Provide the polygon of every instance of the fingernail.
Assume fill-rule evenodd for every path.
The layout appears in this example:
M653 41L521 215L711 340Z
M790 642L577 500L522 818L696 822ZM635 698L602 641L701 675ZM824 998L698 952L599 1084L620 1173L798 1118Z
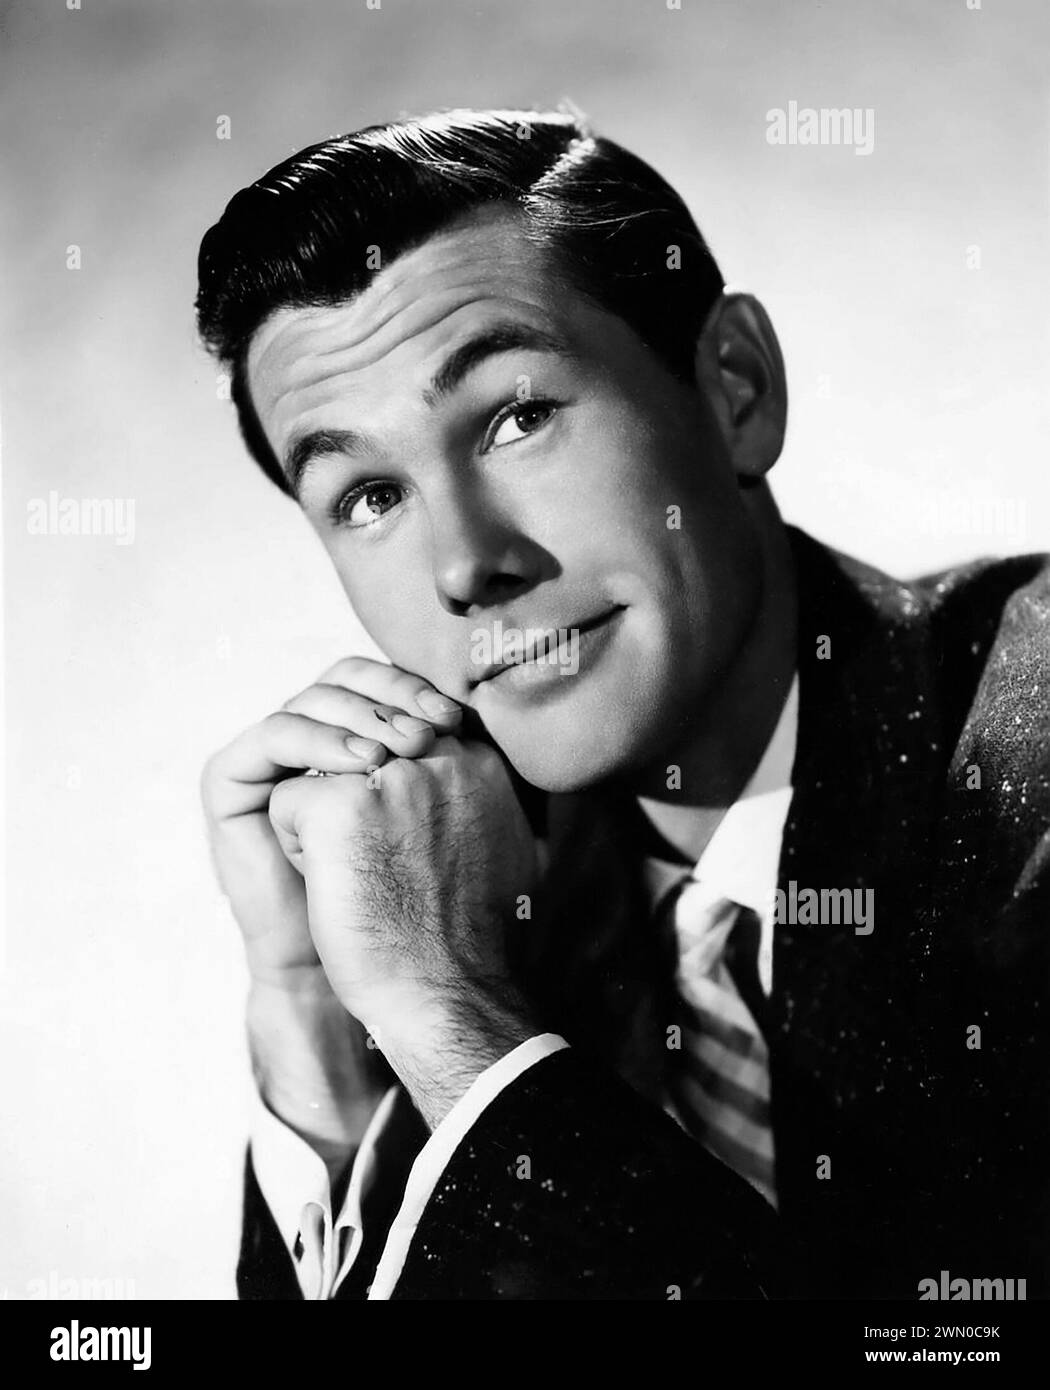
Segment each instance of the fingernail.
M428 690L420 693L416 698L417 705L427 714L434 717L447 716L461 713L461 708L457 703L433 691Z
M379 756L382 746L377 741L358 736L350 736L345 739L345 746L354 756L366 759L373 759Z
M392 727L403 735L409 736L416 735L431 729L431 725L424 720L415 717L397 713L391 720Z

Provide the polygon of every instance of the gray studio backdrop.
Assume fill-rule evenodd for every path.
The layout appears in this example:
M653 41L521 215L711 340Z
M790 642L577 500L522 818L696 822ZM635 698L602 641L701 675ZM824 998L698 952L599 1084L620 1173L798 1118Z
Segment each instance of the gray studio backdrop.
M793 418L776 490L786 513L824 539L905 574L971 555L1047 548L1048 25L1042 0L847 0L680 0L320 0L301 3L39 0L0 6L3 490L7 736L6 928L0 994L0 1297L131 1291L142 1297L231 1297L249 1078L242 1043L243 974L237 936L212 884L197 811L196 773L207 752L349 650L367 648L305 526L242 457L223 384L195 344L191 314L198 240L235 190L294 149L365 123L435 106L575 102L600 129L649 157L686 195L730 279L763 295L781 334L790 373ZM852 144L800 144L806 110L853 112ZM93 534L63 534L60 508L70 500Z

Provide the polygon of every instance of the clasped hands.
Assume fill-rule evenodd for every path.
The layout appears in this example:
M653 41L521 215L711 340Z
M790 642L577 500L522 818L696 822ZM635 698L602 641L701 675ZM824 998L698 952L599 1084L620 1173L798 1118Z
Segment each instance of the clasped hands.
M504 942L519 896L533 892L537 871L535 840L499 753L485 743L461 737L462 709L419 677L365 658L347 658L209 760L202 781L203 802L217 873L244 938L250 977L248 1029L255 1076L266 1104L319 1150L334 1175L354 1146L382 1094L366 1041L371 1037L433 1129L481 1071L539 1030L527 1003L510 981Z

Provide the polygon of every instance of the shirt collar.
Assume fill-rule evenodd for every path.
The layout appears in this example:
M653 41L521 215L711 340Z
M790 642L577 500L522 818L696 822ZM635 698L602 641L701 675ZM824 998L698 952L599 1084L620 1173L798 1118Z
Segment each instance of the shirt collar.
M775 729L752 776L735 802L729 807L690 874L725 897L762 915L768 909L772 893L777 887L783 832L793 792L791 778L795 757L798 723L798 676L794 676ZM656 859L646 860L646 874L652 898L655 902L683 878L683 866Z

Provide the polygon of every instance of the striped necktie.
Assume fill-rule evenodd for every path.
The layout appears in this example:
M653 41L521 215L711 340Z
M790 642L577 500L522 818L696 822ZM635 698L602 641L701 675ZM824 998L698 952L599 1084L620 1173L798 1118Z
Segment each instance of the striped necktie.
M755 914L707 888L703 883L689 877L673 897L674 924L678 947L677 989L680 1003L681 1049L671 1053L667 1108L680 1124L711 1152L753 1185L772 1205L776 1206L773 1136L771 1127L768 1049L760 1029L729 966L736 940L757 924ZM752 1008L759 1008L752 994Z

